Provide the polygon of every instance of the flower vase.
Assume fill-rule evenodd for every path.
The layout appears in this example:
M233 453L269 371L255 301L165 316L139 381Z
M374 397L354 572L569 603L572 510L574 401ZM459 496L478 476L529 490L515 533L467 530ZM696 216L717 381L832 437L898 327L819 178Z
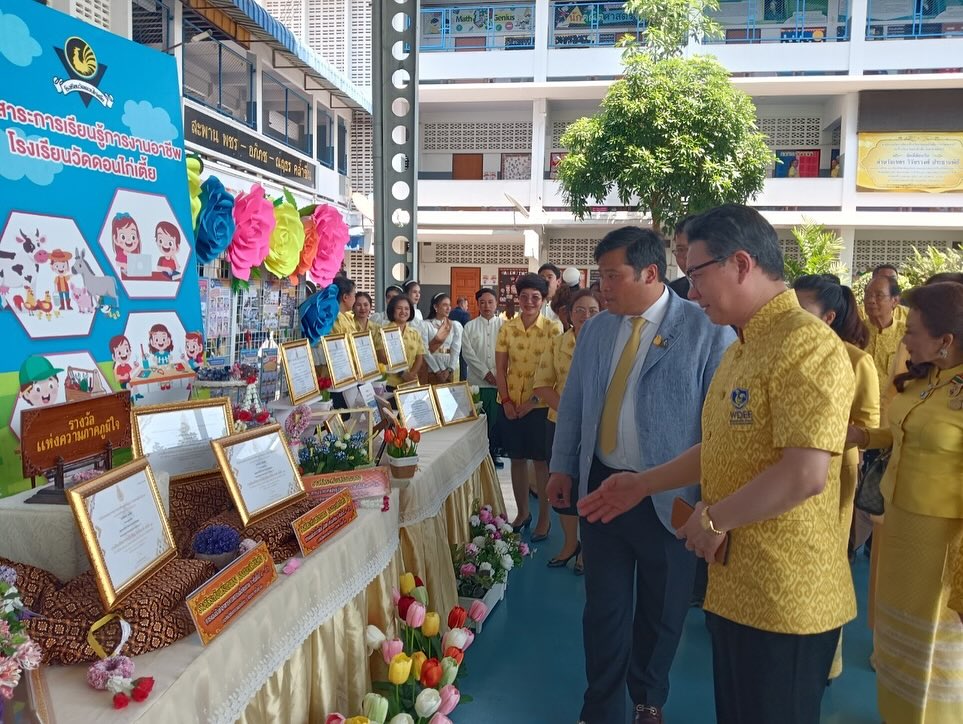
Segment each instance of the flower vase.
M468 611L474 601L479 600L484 603L487 609L486 620L497 603L504 598L506 585L505 583L496 583L487 591L483 597L478 599L469 597L459 597L459 605ZM476 623L476 632L480 634L483 628L484 621Z
M406 457L397 457L389 456L388 460L390 468L391 477L398 480L410 480L414 475L417 469L418 459L418 455Z
M195 553L195 559L211 561L219 572L237 558L239 552L236 548L235 550L217 554L213 554Z

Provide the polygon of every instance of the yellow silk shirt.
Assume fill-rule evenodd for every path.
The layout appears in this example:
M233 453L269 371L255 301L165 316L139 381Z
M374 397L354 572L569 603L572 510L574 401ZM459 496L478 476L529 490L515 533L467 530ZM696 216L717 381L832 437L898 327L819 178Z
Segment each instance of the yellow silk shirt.
M419 330L408 323L405 328L402 334L402 338L409 369L415 362L418 355L423 355L425 351L422 336ZM401 374L386 374L386 382L388 386L396 387L404 382ZM384 349L381 340L381 335L379 334L375 337L377 349Z
M552 339L551 346L544 351L540 360L533 385L533 389L544 387L553 388L561 397L571 365L577 337L572 329ZM550 422L557 422L557 411L549 408L547 417Z
M535 374L543 353L550 348L552 339L562 333L561 322L551 320L540 314L526 331L520 315L505 322L500 329L496 342L496 353L508 353L507 385L511 399L516 405L523 404L533 396ZM536 407L546 407L545 403L539 402Z
M340 311L330 333L331 334L350 334L356 331L354 317L353 313L348 311Z
M963 614L963 543L960 548L956 553L951 586L951 593L948 602L948 607L962 614Z
M728 565L711 565L704 609L746 626L777 633L810 634L833 630L856 616L855 594L845 550L839 543L840 468L855 386L853 368L843 343L827 325L800 307L791 289L778 295L757 312L742 331L741 341L728 348L712 380L702 411L702 498L709 506L734 493L780 460L784 448L811 448L833 453L826 486L822 492L775 518L731 530Z
M849 343L844 343L855 375L855 393L850 411L850 423L863 428L876 428L880 423L880 402L878 378L874 361L868 353ZM848 547L849 536L860 464L859 451L855 444L846 445L843 455L841 474L840 524L844 542L844 547Z
M887 397L886 392L891 379L890 374L894 367L902 338L905 334L906 316L905 311L902 315L894 313L893 322L888 328L880 330L867 320L866 324L870 333L869 340L865 351L871 355L876 365L881 400Z

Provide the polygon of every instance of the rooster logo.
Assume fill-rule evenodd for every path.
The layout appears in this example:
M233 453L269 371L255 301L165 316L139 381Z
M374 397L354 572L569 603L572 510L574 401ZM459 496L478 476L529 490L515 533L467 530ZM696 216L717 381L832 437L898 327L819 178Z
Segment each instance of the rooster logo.
M96 74L99 67L95 53L89 44L80 38L76 37L70 37L65 44L65 49L70 67L76 75L82 78L87 79L93 78Z

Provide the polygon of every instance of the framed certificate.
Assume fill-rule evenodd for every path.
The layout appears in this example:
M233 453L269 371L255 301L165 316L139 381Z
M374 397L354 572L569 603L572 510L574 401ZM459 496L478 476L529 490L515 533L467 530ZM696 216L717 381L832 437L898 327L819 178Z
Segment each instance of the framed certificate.
M217 470L218 465L209 441L230 435L233 431L233 416L229 398L219 397L205 400L132 407L131 418L133 454L135 458L146 457L150 462L152 469L170 474L172 483L199 473L208 473Z
M321 396L310 342L306 339L285 342L280 348L280 353L289 394L292 405L297 405L307 400Z
M381 328L380 333L383 347L387 361L388 371L393 373L409 369L409 364L405 349L402 333L399 327L395 325L390 325Z
M408 382L404 382L398 385L395 389L398 390L408 390L417 388L421 386L421 383L416 379Z
M67 491L67 497L79 527L94 573L100 596L106 611L112 609L145 580L176 555L174 540L162 506L155 480L147 459L141 458L104 474L92 480L71 486Z
M350 335L350 343L359 382L378 378L381 374L373 339L371 333L367 332L357 332Z
M294 459L278 425L271 425L210 442L212 446L230 493L245 527L303 498L306 494Z
M401 390L396 390L395 395L398 409L403 426L410 429L416 429L422 432L442 427L435 400L430 386L423 386L411 389Z
M465 381L432 386L432 389L442 424L446 426L476 419L478 415L473 400L469 384Z
M320 344L332 383L332 390L336 391L356 381L356 375L349 341L346 334L337 334L322 337Z

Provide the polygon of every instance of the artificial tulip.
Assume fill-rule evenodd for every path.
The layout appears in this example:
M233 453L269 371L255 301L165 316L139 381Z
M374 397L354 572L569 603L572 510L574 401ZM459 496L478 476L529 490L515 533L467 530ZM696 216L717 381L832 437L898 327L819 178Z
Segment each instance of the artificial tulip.
M411 655L412 663L412 678L416 680L420 679L423 665L427 659L427 655L421 651L417 651Z
M442 687L439 691L441 699L441 703L438 709L438 713L446 716L454 710L460 701L460 692L455 686L448 684Z
M444 657L453 659L456 663L460 665L463 660L464 655L463 650L452 646L448 646L444 651Z
M440 682L444 687L453 683L457 677L460 666L460 660L450 656L447 651L445 656L441 662L442 676Z
M424 582L419 576L415 575L415 583L416 587L422 587L425 585Z
M427 606L428 602L428 594L426 589L423 585L419 584L411 591L411 596L424 605Z
M464 650L467 640L467 631L462 628L453 628L444 635L442 643L443 648L453 647Z
M421 674L419 680L423 686L431 688L437 686L441 680L443 673L441 665L437 658L430 658L425 661L421 668Z
M487 606L480 600L474 600L471 605L468 612L469 618L477 623L483 622L487 614Z
M448 617L448 628L453 629L460 628L464 626L468 616L467 610L460 606L455 606L450 610Z
M403 651L403 642L399 639L393 639L391 640L386 640L380 644L382 654L386 664L390 665L395 656L396 656Z
M371 724L369 718L365 716L359 715L345 720L345 724Z
M446 716L440 712L436 712L429 721L428 724L453 724L451 720Z
M391 592L393 604L397 606L400 600L401 596L400 591L396 588L392 588L392 592Z
M400 578L400 591L403 596L409 595L416 585L414 575L409 572L404 572Z
M415 710L419 717L427 718L432 716L438 709L441 703L441 698L439 692L433 688L426 688L419 693L415 700Z
M346 718L342 714L338 713L333 713L328 715L325 721L325 724L344 724Z
M365 630L365 638L368 651L369 654L378 649L379 649L386 640L385 634L377 627L373 625L368 625Z
M387 724L415 724L413 717L409 714L403 712L394 716Z
M421 433L417 430L412 430L410 434L410 438L413 443L418 444L421 438Z
M410 605L406 611L405 620L408 626L413 629L418 628L424 623L426 612L424 605L416 601Z
M399 686L407 682L411 672L412 664L411 658L403 653L399 653L390 661L388 676L390 682L395 685Z
M430 638L437 635L440 630L440 617L438 613L434 612L427 612L421 628L423 635Z
M399 618L406 619L408 609L411 604L416 602L414 598L410 596L402 596L399 600L397 606L398 606Z
M385 429L383 437L385 442L390 445L394 442L394 434L393 430L389 427L390 428Z
M363 697L362 706L362 710L367 717L373 722L380 724L384 724L387 717L389 705L388 701L385 697L375 693L368 693Z
M474 632L470 629L464 629L467 633L467 639L465 644L462 650L464 651L468 649L474 641L475 637Z

